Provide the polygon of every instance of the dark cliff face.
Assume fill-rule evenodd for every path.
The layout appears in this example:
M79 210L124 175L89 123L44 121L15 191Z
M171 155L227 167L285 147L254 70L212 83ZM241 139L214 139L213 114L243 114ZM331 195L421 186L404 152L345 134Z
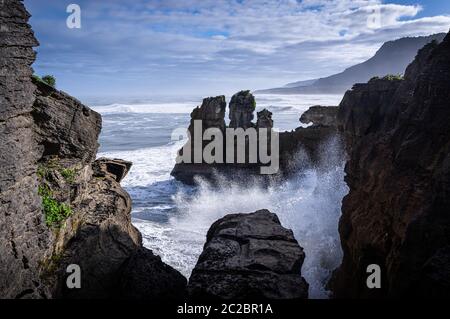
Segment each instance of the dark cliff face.
M95 159L98 147L98 138L101 128L101 116L67 94L32 78L31 65L36 57L32 47L38 45L27 22L29 16L21 2L16 0L1 1L0 66L1 72L0 93L0 218L0 298L102 298L179 299L185 297L186 279L178 272L164 263L150 251L143 247L140 233L131 223L131 199L120 183L132 164L123 160ZM66 284L67 265L77 264L81 271L81 289L69 289Z
M49 291L40 281L40 262L50 244L49 231L42 219L41 202L37 189L36 163L39 156L37 147L34 141L32 111L35 87L31 81L32 72L31 65L35 59L35 54L32 47L38 44L30 27L27 23L29 16L21 2L8 0L0 2L0 153L0 296L6 298L36 298L49 296Z
M399 296L450 297L450 266L449 262L450 232L450 84L450 34L441 44L431 43L420 50L415 60L407 69L404 80L373 80L366 84L357 85L352 90L347 92L340 106L338 120L346 138L349 160L346 166L346 180L351 192L343 200L342 213L339 228L344 255L342 264L335 273L330 285L336 297L394 297ZM378 264L382 271L382 289L368 289L366 285L368 264Z

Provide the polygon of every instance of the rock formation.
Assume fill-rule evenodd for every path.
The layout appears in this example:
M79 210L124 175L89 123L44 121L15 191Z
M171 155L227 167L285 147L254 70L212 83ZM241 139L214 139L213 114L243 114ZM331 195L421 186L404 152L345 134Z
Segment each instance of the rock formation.
M301 123L306 124L312 123L312 125L321 126L337 126L337 122L336 117L337 117L338 107L334 106L322 106L319 105L310 107L306 112L301 115L300 120Z
M298 244L293 235L292 231L281 226L277 216L266 210L261 210L250 214L231 214L215 222L208 231L206 243L204 249L190 278L188 288L190 298L205 300L232 299L249 299L253 300L274 299L303 299L308 297L308 284L301 275L301 269L305 255L302 248Z
M266 109L261 110L263 111L257 112L257 122L256 126L257 128L261 128L272 129L273 127L272 113Z
M450 216L449 212L450 200L450 33L441 44L431 43L420 50L415 60L407 69L403 80L374 79L365 84L359 84L346 93L339 109L339 125L346 138L349 160L346 167L346 181L350 189L349 194L344 198L339 229L344 255L342 263L333 276L330 286L337 298L354 297L450 297ZM366 271L369 264L378 264L381 269L381 289L367 289L366 280L368 275Z
M229 115L231 128L241 128L246 129L255 125L252 122L256 105L255 99L253 95L248 91L241 91L233 95L230 102L230 111Z
M195 184L195 177L201 177L211 181L215 181L216 173L220 173L227 176L246 175L257 175L259 171L260 163L251 163L248 160L248 141L246 141L246 159L245 163L226 163L226 133L225 114L226 102L224 96L204 98L202 105L194 109L191 115L191 121L188 129L189 133L189 140L185 146L180 150L178 155L184 158L190 158L189 162L184 161L176 164L171 173L172 176L186 184ZM230 128L240 128L245 129L256 126L251 122L255 108L255 100L252 94L248 91L240 91L233 96L230 103ZM205 147L211 141L203 141L201 136L197 136L194 127L195 121L201 121L202 125L202 131L197 133L203 135L206 129L215 128L219 129L223 134L223 154L219 161L212 163L205 163L203 156L199 161L195 159L195 148L200 149L200 154L202 154ZM186 148L190 149L190 156L183 156ZM196 139L201 141L198 145L194 144ZM237 151L235 147L234 153L236 158ZM272 120L267 118L268 123ZM200 145L201 149L197 146Z
M101 128L101 116L72 97L38 80L32 81L31 65L36 57L32 47L38 45L27 22L29 16L21 2L16 0L1 1L0 31L0 106L0 227L0 298L148 298L153 300L162 298L179 299L184 297L186 279L178 272L165 264L150 251L142 247L141 235L131 223L131 200L119 183L129 170L131 163L119 160L100 159L95 161L98 145L97 139ZM77 264L81 271L81 289L69 289L66 285L67 265Z
M35 88L31 81L32 72L31 65L35 59L35 53L32 47L38 45L31 29L27 22L29 16L21 2L8 0L0 2L0 108L0 263L0 297L7 298L34 298L45 297L49 295L49 291L46 286L41 283L39 264L50 244L49 231L42 220L41 199L38 195L37 188L36 163L39 157L33 137L33 119L31 114L33 106Z
M183 162L177 163L171 173L177 180L187 184L195 184L197 176L215 183L218 174L235 180L246 181L254 181L255 176L263 182L282 178L297 172L300 166L314 165L321 156L321 145L329 140L338 136L336 121L337 107L313 106L299 120L306 123L315 122L312 126L305 128L300 127L290 132L283 132L279 134L279 157L280 169L278 173L271 175L260 175L260 167L265 165L258 160L255 164L250 162L248 153L250 140L245 140L246 160L244 164L226 162L226 141L224 141L223 159L221 162L207 163L202 159L200 163L194 163L194 120L201 120L203 124L201 135L207 128L218 128L223 132L227 127L224 120L226 103L223 95L218 97L204 99L201 107L195 108L191 115L191 122L189 127L190 141L184 146L190 148L190 163ZM271 112L266 109L257 112L257 120L256 125L252 122L255 106L255 99L249 91L241 91L232 96L230 103L230 123L229 128L240 128L244 129L253 128L263 128L268 129L268 141L267 149L271 151L270 138L274 124ZM204 141L201 143L202 151L210 141ZM299 157L308 159L299 164ZM236 158L236 141L234 153ZM178 154L183 155L183 149Z
M202 120L203 131L209 128L217 128L224 132L225 126L225 121L224 121L226 105L225 96L221 96L205 98L202 103L200 107L195 108L191 114L191 122L189 128L192 137L193 135L194 120Z

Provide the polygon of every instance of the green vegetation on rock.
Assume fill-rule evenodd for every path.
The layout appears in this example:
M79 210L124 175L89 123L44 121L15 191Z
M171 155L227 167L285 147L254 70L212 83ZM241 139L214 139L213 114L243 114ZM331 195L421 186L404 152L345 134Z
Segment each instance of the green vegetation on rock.
M385 80L394 81L402 80L404 79L402 74L398 74L394 75L393 74L389 74L385 76L381 79Z
M61 174L68 183L73 184L75 180L76 173L75 169L64 168L59 170Z
M41 77L35 74L32 76L34 80L41 82L53 87L56 87L56 79L54 76L50 75L46 75L41 78Z
M53 196L53 193L49 186L44 184L39 186L38 191L39 194L42 198L42 202L45 218L46 223L48 227L59 228L64 220L69 217L72 213L71 207L67 204L58 202Z

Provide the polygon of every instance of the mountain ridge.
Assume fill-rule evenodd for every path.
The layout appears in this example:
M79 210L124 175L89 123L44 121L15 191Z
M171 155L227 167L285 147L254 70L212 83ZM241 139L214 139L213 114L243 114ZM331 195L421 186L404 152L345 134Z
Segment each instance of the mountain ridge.
M435 40L442 43L446 33L438 33L429 36L409 37L405 37L395 40L385 42L375 54L373 57L361 63L352 66L339 73L321 78L289 83L282 87L254 91L255 94L322 94L327 93L334 94L343 93L352 87L356 83L365 83L371 78L377 76L381 77L388 74L403 74L406 68L414 59L419 49Z

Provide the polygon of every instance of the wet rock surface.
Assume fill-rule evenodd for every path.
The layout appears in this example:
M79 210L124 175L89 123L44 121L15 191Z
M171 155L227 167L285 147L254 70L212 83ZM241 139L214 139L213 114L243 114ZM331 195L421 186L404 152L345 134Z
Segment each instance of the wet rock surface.
M301 275L301 269L305 256L303 250L294 238L292 231L281 226L277 216L266 210L261 210L250 214L234 214L228 215L215 222L208 231L206 244L189 280L188 290L190 298L215 300L220 299L303 299L308 297L308 284Z

